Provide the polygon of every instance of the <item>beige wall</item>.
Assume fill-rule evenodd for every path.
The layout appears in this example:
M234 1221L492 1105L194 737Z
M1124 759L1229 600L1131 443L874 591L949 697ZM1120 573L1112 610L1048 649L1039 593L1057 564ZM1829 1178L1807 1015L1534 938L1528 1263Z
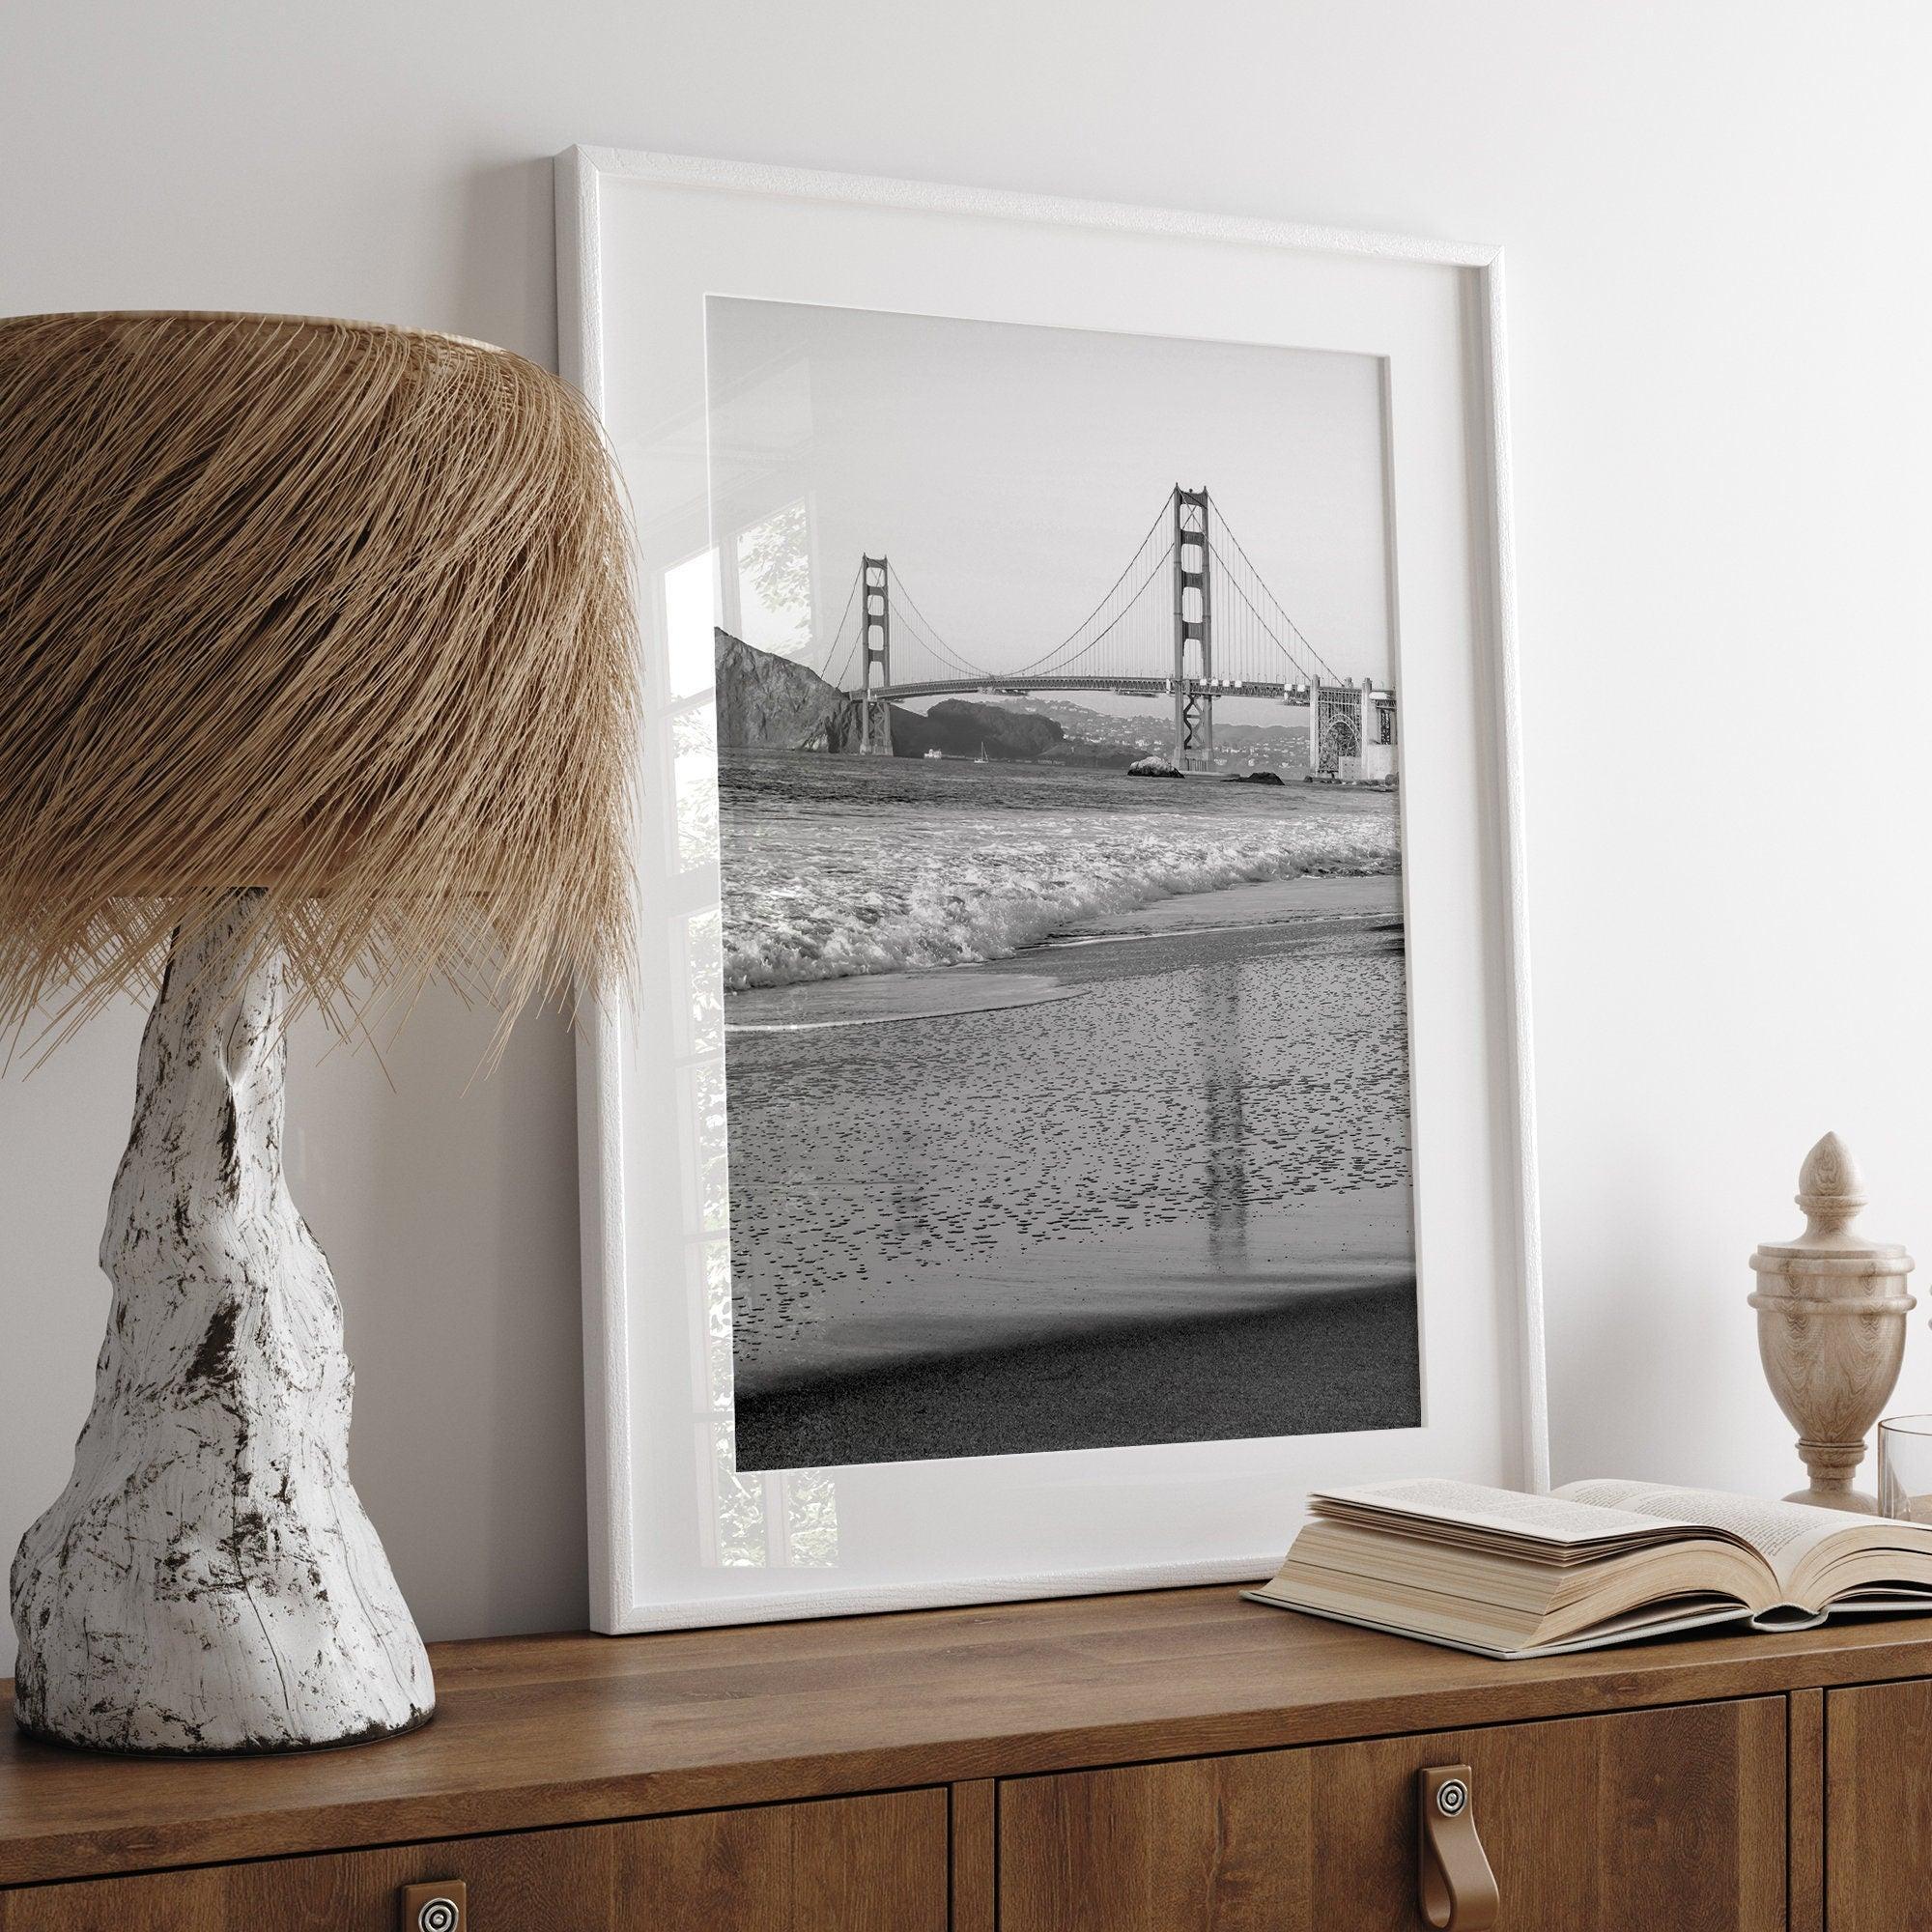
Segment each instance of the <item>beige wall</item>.
M980 0L947 7L897 0L23 0L0 15L0 309L190 304L340 313L444 327L554 355L549 155L579 139L1505 242L1509 251L1536 1006L1556 1465L1785 1487L1784 1432L1761 1387L1744 1297L1752 1242L1797 1225L1788 1198L1804 1147L1835 1124L1870 1168L1881 1232L1932 1249L1932 1128L1925 1093L1926 801L1918 770L1932 685L1932 361L1923 349L1932 287L1920 233L1932 157L1932 13L1910 1L1673 0L1673 4L1442 0ZM488 1027L440 1000L424 1008L384 1068L300 1036L292 1093L294 1182L341 1276L359 1373L355 1474L427 1632L440 1635L574 1624L585 1602L571 1050L558 1022L530 1019L499 1071L466 1091ZM108 1019L34 1077L0 1080L0 1546L63 1480L105 1305L92 1254L128 1108L136 1017ZM1932 1407L1932 1343L1916 1328L1898 1406Z

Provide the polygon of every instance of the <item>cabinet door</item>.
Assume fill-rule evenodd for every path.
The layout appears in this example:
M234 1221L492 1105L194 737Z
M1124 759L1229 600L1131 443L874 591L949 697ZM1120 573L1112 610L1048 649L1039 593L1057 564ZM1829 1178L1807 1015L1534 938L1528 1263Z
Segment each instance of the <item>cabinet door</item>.
M1397 1932L1425 1923L1417 1911L1416 1772L1429 1766L1469 1765L1473 1818L1502 1896L1496 1932L1630 1932L1640 1926L1682 1932L1771 1932L1785 1925L1785 1711L1783 1698L1759 1699L1004 1781L999 1799L1001 1932Z
M942 1791L920 1791L584 1828L480 1837L358 1853L291 1859L175 1873L0 1890L0 1932L396 1932L401 1887L459 1878L468 1886L468 1932L946 1932L948 1886L947 1799Z
M1826 1700L1826 1894L1828 1932L1932 1932L1932 1682L1911 1681L1830 1690Z

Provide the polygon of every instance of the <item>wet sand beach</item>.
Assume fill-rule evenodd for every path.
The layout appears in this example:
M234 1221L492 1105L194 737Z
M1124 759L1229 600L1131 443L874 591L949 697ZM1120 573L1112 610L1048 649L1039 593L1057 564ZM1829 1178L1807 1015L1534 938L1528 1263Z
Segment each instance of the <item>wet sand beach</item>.
M737 990L726 1000L738 1466L749 1469L1414 1425L1420 1418L1408 1173L1407 1058L1399 878L1387 872L1240 880L1135 905L1093 905L1009 957Z
M754 1436L810 1465L837 1464L861 1443L870 1461L983 1455L989 1414L1015 1442L1035 1451L1078 1449L1103 1443L1234 1439L1275 1432L1280 1392L1294 1391L1296 1433L1412 1427L1416 1424L1417 1336L1413 1282L1398 1280L1293 1298L1278 1306L1178 1316L998 1348L935 1352L754 1396L749 1411Z

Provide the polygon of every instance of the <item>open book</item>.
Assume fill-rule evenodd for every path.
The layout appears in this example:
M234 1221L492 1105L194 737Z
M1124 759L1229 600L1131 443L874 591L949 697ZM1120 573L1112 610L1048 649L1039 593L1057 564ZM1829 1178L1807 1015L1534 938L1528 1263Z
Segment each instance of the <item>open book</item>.
M1539 1656L1626 1642L1701 1626L1736 1622L1766 1630L1808 1629L1833 1613L1932 1611L1932 1526L1728 1493L1617 1480L1579 1481L1542 1496L1446 1480L1426 1479L1320 1492L1281 1571L1250 1599L1506 1659Z

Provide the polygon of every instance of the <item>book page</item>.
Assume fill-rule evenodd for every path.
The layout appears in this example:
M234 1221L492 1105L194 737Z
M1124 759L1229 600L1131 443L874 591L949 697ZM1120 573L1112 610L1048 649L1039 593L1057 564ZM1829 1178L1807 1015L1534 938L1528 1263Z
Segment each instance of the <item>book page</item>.
M1515 1647L1485 1642L1470 1636L1417 1627L1413 1622L1385 1621L1347 1607L1317 1605L1277 1594L1272 1585L1241 1592L1245 1600L1508 1662L1559 1655L1633 1642L1690 1630L1747 1622L1749 1614L1733 1603L1712 1600L1679 1599L1603 1623L1578 1635L1548 1644ZM1822 1617L1812 1617L1811 1626L1823 1621Z
M1574 1498L1566 1492L1543 1495L1445 1479L1424 1478L1314 1492L1311 1501L1319 1514L1363 1519L1389 1518L1452 1523L1560 1548L1626 1540L1649 1540L1680 1530L1688 1519L1644 1513L1593 1498Z
M1642 1514L1725 1532L1757 1550L1781 1579L1787 1579L1798 1563L1825 1537L1869 1528L1869 1520L1813 1506L1739 1494L1613 1479L1593 1479L1567 1485L1552 1493L1578 1504Z

